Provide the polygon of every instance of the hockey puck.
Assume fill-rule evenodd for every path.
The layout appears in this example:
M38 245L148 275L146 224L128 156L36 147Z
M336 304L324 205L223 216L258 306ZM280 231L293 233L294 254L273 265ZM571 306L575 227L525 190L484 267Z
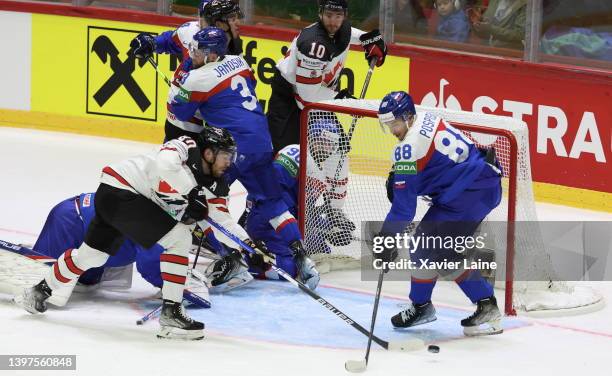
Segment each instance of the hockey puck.
M432 353L439 353L440 349L440 347L436 345L429 345L428 347L428 351Z

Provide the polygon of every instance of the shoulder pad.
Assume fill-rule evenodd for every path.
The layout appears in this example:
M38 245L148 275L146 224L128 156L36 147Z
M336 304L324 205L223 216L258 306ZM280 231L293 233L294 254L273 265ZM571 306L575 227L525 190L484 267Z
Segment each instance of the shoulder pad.
M352 34L352 30L350 22L346 19L334 37L336 41L335 45L336 51L341 52L348 48L350 44Z
M432 145L433 139L440 119L435 113L429 112L417 113L417 118L414 124L408 132L406 136L393 150L392 158L394 162L415 162L427 155Z
M293 144L295 145L289 145L285 147L279 152L275 158L274 163L283 166L292 177L297 177L299 170L299 158L300 152L299 145Z
M331 61L334 48L329 37L318 27L318 24L314 24L302 30L296 41L296 45L299 51L305 56L323 61Z

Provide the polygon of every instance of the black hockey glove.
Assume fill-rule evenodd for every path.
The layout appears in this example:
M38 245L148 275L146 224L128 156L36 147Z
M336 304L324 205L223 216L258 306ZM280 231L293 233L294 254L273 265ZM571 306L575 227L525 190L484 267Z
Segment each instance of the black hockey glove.
M132 54L138 58L143 60L148 58L154 54L156 44L153 36L147 33L139 33L130 43Z
M371 63L371 60L376 57L377 61L376 66L379 67L383 65L387 54L387 48L382 36L377 28L371 31L360 36L361 45L365 51L365 56L369 63Z
M351 93L348 88L346 88L339 91L334 98L335 99L357 99Z
M392 169L389 173L385 184L386 188L387 196L389 202L393 203L394 193L394 169Z
M258 253L255 254L260 256L264 262L275 262L275 255L270 252L267 247L264 241L260 240L254 241L250 239L247 239L243 241ZM253 255L248 252L252 257Z
M191 223L203 220L208 216L208 208L205 190L202 186L195 186L189 193L187 197L188 201L188 204L186 208L181 222L186 223Z

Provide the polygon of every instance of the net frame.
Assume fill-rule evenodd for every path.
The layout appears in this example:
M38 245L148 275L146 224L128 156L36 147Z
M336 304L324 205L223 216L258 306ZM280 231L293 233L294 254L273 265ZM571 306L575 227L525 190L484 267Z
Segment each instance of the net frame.
M504 311L508 315L517 315L513 304L514 286L515 233L516 208L517 202L518 152L518 145L516 137L510 130L456 122L449 122L462 131L482 133L505 137L510 145L510 156L508 176L509 177L508 190L507 233L506 264L505 303ZM310 103L303 108L300 117L300 135L301 139L300 156L300 161L307 161L308 153L307 137L309 116L312 111L326 111L361 117L377 118L377 110L344 106L332 103ZM305 185L307 174L305 163L300 163L299 176L300 183L298 204L300 229L304 234L306 219L306 202Z

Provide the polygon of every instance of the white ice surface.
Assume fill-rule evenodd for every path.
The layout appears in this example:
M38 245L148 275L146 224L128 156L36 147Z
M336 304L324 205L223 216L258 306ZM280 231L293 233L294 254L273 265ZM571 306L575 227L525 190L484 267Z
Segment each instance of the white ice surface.
M289 345L244 339L211 332L203 342L160 341L155 338L156 321L138 328L133 322L143 313L138 303L150 298L156 291L136 274L133 289L123 292L99 291L92 295L78 295L63 309L51 309L45 315L32 316L15 307L6 296L0 295L0 354L78 354L77 375L200 375L343 375L345 360L362 358L364 351ZM533 325L508 331L498 336L456 339L440 343L441 353L395 353L374 349L367 372L372 375L518 375L608 375L612 373L612 308L607 306L601 311L577 316L541 319L522 318ZM155 146L149 144L30 130L0 128L0 238L15 243L33 243L51 207L71 195L96 190L100 170L105 164L150 150ZM609 214L538 203L539 219L596 220L612 220ZM321 283L374 292L374 282L360 282L358 272L350 271L324 275ZM456 286L439 282L433 297L437 304L473 310ZM406 297L408 283L385 282L384 295ZM242 189L234 187L230 210L235 215L241 213L244 197ZM605 296L607 302L612 302L612 282L589 283ZM51 372L39 371L35 374L75 374L71 372ZM0 372L0 374L34 374L29 372ZM300 322L295 322L295 331L301 330ZM312 310L322 309L313 304ZM258 307L264 313L266 306Z

